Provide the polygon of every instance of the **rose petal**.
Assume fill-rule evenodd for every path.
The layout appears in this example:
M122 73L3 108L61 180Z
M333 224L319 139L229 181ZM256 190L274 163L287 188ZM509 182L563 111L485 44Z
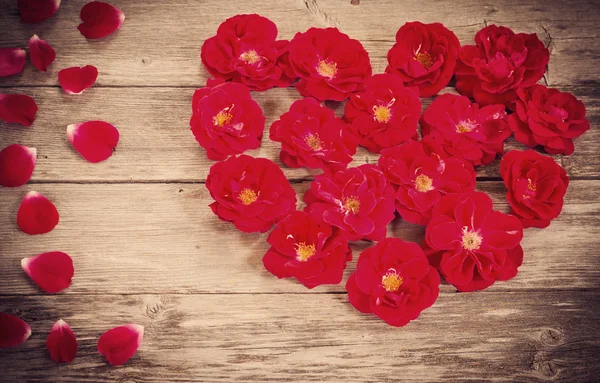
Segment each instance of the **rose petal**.
M70 286L74 271L72 259L68 254L61 252L48 252L33 257L21 259L21 265L26 274L42 289L48 293L56 293L61 291Z
M18 8L21 16L21 20L26 23L38 23L47 19L56 13L60 5L60 0L18 0Z
M8 146L0 151L0 185L6 187L16 187L21 186L28 182L32 175L35 166L37 151L35 148L31 148L17 144Z
M61 319L53 325L46 342L46 348L50 351L51 359L58 363L66 362L67 363L71 362L76 356L78 345L76 338L69 325Z
M78 28L82 35L88 39L98 39L110 35L119 29L123 24L125 17L124 13L117 8L105 2L94 1L86 4L82 9L80 15L82 22L78 27Z
M9 314L4 313L0 313L0 348L8 348L16 346L26 341L31 334L31 330L28 324L19 318Z
M80 94L94 84L98 76L98 71L96 67L89 65L82 67L72 67L60 70L58 73L58 79L61 86L66 93L71 94Z
M33 65L39 70L45 72L47 71L48 66L52 64L56 57L56 53L54 49L45 41L40 39L37 35L34 34L29 41L29 45L30 59Z
M17 215L17 222L20 229L24 232L31 235L48 233L59 223L59 215L57 210L53 203L41 194L35 191L31 191L26 194L19 208Z
M19 73L23 70L26 60L26 53L24 49L18 48L0 48L0 77L9 76L14 75Z
M119 132L114 126L106 122L100 121L88 121L88 122L72 124L67 127L67 135L68 139L81 156L90 162L95 163L103 161L111 156L119 140Z
M108 331L101 335L98 341L98 351L105 356L108 362L114 366L121 365L127 362L136 352L142 342L144 331L144 327L136 324L129 324L117 327L116 327Z
M0 94L0 119L7 123L17 123L25 126L29 126L34 122L38 109L37 105L34 99L29 96L22 94Z

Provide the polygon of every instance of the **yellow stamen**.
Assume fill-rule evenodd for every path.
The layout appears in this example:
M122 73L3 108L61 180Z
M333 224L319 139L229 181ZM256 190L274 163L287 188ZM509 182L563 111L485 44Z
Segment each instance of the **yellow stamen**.
M238 197L242 202L245 205L249 205L256 201L258 197L255 191L251 189L245 188L240 193Z
M222 110L219 113L213 117L213 122L215 126L222 127L225 125L230 124L233 118L233 114L229 113L230 108L226 108Z
M403 278L397 274L397 272L393 269L389 269L387 273L383 276L381 282L386 291L391 292L395 292L399 290L403 283Z
M323 150L322 149L322 142L320 139L318 134L312 134L312 133L305 137L305 142L309 147L315 151Z
M262 57L258 55L258 53L254 50L250 50L243 53L239 56L239 59L245 62L250 64L254 64L261 60Z
M528 178L527 181L528 179L528 184L527 188L532 191L535 192L537 187L536 184L532 183L532 180Z
M337 63L329 61L324 60L320 60L318 64L317 71L318 74L331 80L335 75L337 72Z
M432 183L432 179L424 174L421 174L415 178L415 187L418 192L425 192L429 191L433 189Z
M480 247L482 243L482 237L476 232L471 231L467 231L465 227L463 230L462 245L463 249L470 250L478 250Z
M418 53L413 59L417 61L422 64L425 69L430 69L433 64L433 60L432 56L428 53Z
M354 214L358 213L360 209L360 201L355 197L349 197L345 199L343 208L346 213L351 212Z
M374 118L375 120L381 123L388 123L391 117L391 111L389 107L383 105L373 106L373 110Z
M466 127L461 124L457 126L457 132L462 133L466 133L471 131L472 130Z
M306 261L316 253L316 248L314 244L309 245L304 242L301 242L297 244L297 247L296 251L297 257L295 258L299 261L304 262Z

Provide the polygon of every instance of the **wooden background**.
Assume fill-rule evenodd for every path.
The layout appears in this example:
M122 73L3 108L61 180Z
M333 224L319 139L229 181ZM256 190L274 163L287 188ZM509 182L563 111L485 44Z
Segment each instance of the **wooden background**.
M600 310L600 154L600 81L599 4L593 0L577 1L466 0L462 1L348 0L158 1L110 0L126 14L125 26L115 34L99 41L87 41L77 30L79 11L86 1L63 0L57 15L38 25L20 23L15 0L0 0L0 47L25 46L34 32L54 46L58 56L48 73L37 72L29 63L22 74L0 79L1 93L24 93L34 97L39 106L38 118L30 128L0 123L0 148L16 142L38 148L37 166L31 182L24 187L0 190L0 311L22 316L34 331L26 344L0 352L0 382L115 382L326 381L353 382L420 381L542 381L587 382L600 380ZM310 291L292 280L278 280L263 269L261 258L267 248L264 234L243 234L217 219L207 206L211 201L203 183L211 165L188 129L193 89L204 85L207 75L199 61L200 47L222 21L235 14L256 12L277 22L281 39L313 26L334 26L362 42L370 54L375 73L382 72L397 29L406 21L441 22L454 31L462 43L470 43L478 29L495 22L522 32L536 32L552 52L545 84L575 93L586 104L592 129L577 141L574 155L556 158L568 171L571 181L562 215L545 230L527 229L523 243L526 257L517 277L481 292L460 294L445 283L436 304L403 329L391 327L374 317L358 313L348 302L343 285L320 287ZM117 126L122 136L116 153L102 164L88 164L70 147L65 134L67 124L93 119L107 120ZM62 294L46 295L30 282L20 268L21 258L52 250L66 251L73 257L76 271L72 286ZM136 356L123 367L110 367L96 350L97 337L108 328L131 321L146 326L144 341ZM56 204L62 219L52 233L31 237L17 230L16 212L23 195L30 190L42 192ZM73 363L59 366L50 360L44 344L52 324L61 317L70 324L81 346ZM57 84L57 72L64 67L89 64L99 67L97 84L80 96L66 95ZM276 89L254 95L265 111L268 126L299 97L295 89ZM508 211L496 163L478 171L478 188L491 194L499 209ZM397 220L390 227L390 235L417 241L423 238L423 229ZM315 172L284 169L301 197ZM279 146L265 136L262 147L250 153L278 161ZM355 165L376 161L376 156L359 149ZM355 260L368 243L353 245ZM506 149L523 147L510 138ZM344 279L355 269L355 261L348 266Z

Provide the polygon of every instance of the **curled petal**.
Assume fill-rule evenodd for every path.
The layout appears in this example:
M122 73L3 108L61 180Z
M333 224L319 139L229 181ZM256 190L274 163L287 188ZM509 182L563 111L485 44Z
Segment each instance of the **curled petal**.
M48 337L46 342L46 346L50 353L52 360L58 363L63 363L61 362L69 363L75 358L78 348L78 344L75 336L69 325L61 319L54 324Z
M0 151L0 185L6 187L16 187L21 186L28 182L32 175L35 165L37 152L35 148L31 148L17 144L13 144L5 148Z
M100 121L88 121L88 122L72 124L67 127L67 135L68 139L81 156L90 162L95 163L103 161L111 156L119 140L119 132L114 126L106 122Z
M0 48L0 77L9 76L14 75L19 73L23 70L26 60L26 53L24 49L18 48Z
M4 313L0 313L0 348L8 348L17 346L26 341L31 334L31 330L28 324L19 318L9 314Z
M59 223L59 214L53 203L40 193L31 190L24 198L19 208L17 215L17 222L20 229L24 232L31 235L49 233Z
M57 293L70 286L74 271L72 259L68 254L61 252L48 252L33 257L21 259L21 265L26 274L42 289L48 293Z
M56 53L54 49L45 41L40 39L37 35L34 34L29 41L29 45L30 59L32 63L37 69L41 71L46 72L48 67L52 64L56 57Z
M98 343L98 351L105 356L108 362L114 366L121 365L127 362L136 352L142 342L144 331L144 327L136 324L126 324L128 325L119 326L109 330L100 336Z
M82 35L88 39L98 39L110 35L119 29L123 24L125 17L124 13L117 8L107 3L98 1L94 1L86 4L82 9L80 15L82 22L78 27L78 28Z
M60 5L60 0L18 0L18 8L21 16L21 20L26 23L39 23L49 18L55 14Z
M58 73L58 79L61 86L66 93L71 94L80 94L94 84L98 76L98 71L96 67L89 65L82 67L72 67L60 70Z
M34 122L38 108L34 99L29 96L22 94L0 94L0 119L7 123L17 123L28 127Z

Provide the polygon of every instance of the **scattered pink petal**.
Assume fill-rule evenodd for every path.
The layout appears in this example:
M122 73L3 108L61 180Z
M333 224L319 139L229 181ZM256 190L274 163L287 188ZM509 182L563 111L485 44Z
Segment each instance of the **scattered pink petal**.
M82 22L78 27L78 28L82 35L88 39L98 39L110 35L119 29L123 24L125 17L124 13L117 8L107 3L98 1L94 1L86 4L82 9L80 15Z
M67 363L71 362L75 357L78 349L78 344L75 336L69 325L60 318L53 326L47 339L46 346L50 353L52 360L58 363L66 362Z
M53 203L40 193L35 191L31 191L25 195L19 208L17 215L17 222L20 229L24 232L31 235L42 234L52 231L59 221L59 214Z
M24 49L18 48L0 48L0 77L9 76L14 75L19 73L23 70L26 60L26 53Z
M31 148L17 144L13 144L6 147L0 151L0 185L6 187L16 187L21 186L27 183L31 177L34 169L37 157L37 152L35 148Z
M22 94L0 94L0 119L7 123L18 123L29 127L35 119L38 109L37 105L34 99L29 96Z
M18 6L22 21L26 23L38 23L43 21L54 15L60 6L60 0L18 0Z
M61 291L70 286L74 271L72 259L68 254L61 252L48 252L33 257L21 259L21 265L26 274L42 289L48 293L56 293Z
M89 65L82 67L72 67L60 70L58 73L58 79L61 86L66 93L71 94L80 94L94 84L98 76L98 71L96 67Z
M41 71L46 72L48 67L52 64L56 57L56 52L45 40L41 40L38 36L34 34L29 41L29 45L30 59L32 63L37 69Z
M72 124L67 127L67 135L68 139L81 156L90 162L95 163L103 161L110 157L118 143L119 137L119 131L112 125L103 121L89 121L87 122Z
M98 351L105 356L107 360L111 365L116 366L124 364L134 355L142 342L144 331L144 327L136 324L129 324L117 327L116 327L108 331L101 335L98 341Z
M17 346L26 341L31 336L31 330L28 324L19 318L9 314L4 313L0 313L0 348L8 348Z

